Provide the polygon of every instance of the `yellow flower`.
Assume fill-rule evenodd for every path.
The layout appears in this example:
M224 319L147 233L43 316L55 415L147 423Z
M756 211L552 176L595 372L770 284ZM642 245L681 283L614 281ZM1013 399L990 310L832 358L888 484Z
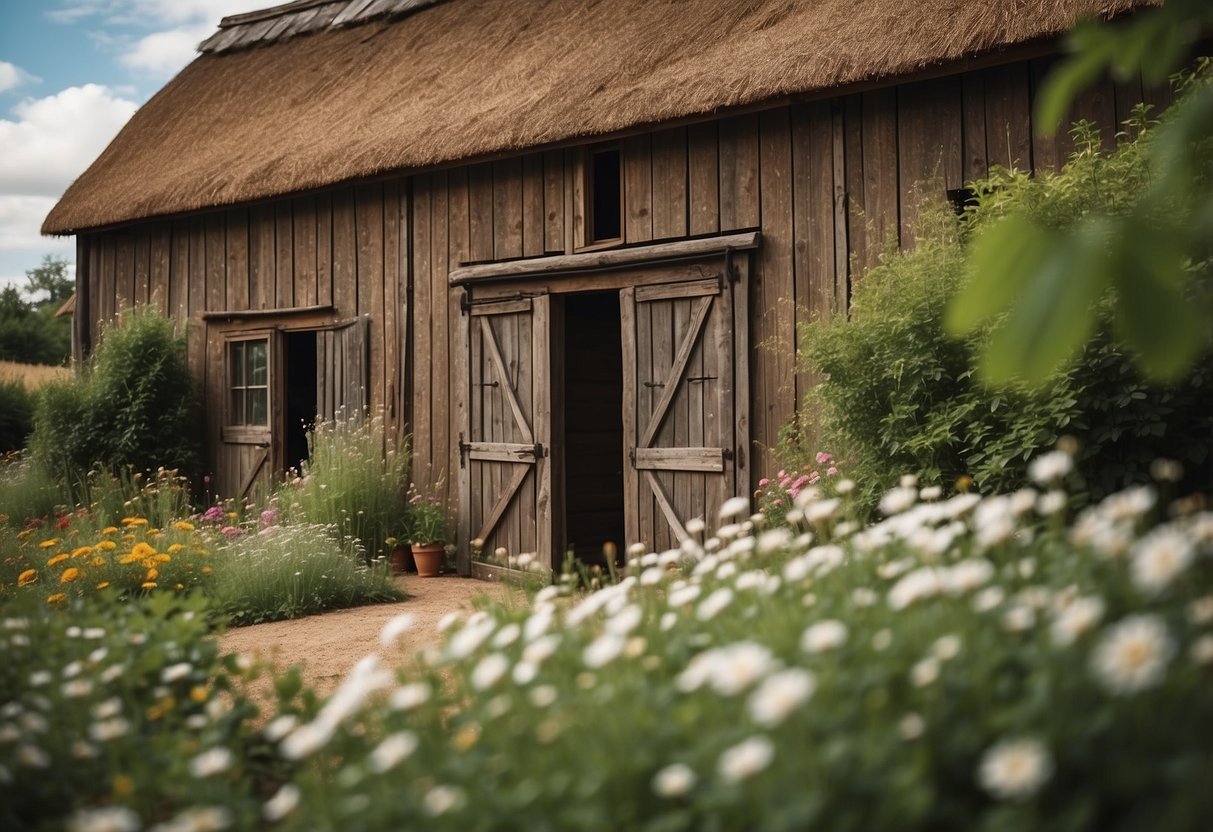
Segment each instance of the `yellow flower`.
M45 540L39 543L39 548L50 548L56 546L60 541L56 537L51 539Z
M132 548L132 554L136 554L142 557L150 557L157 553L153 547L145 542L141 541Z
M66 601L67 595L61 591L48 596L46 603L51 604L57 604Z
M174 530L186 532L191 532L195 530L195 526L190 522L183 520L178 520L172 523L172 527Z
M110 582L106 580L107 581L102 581L97 584L96 587L97 590L103 590L109 586Z
M104 566L108 563L105 559L99 556L94 556L90 561L90 566L99 567Z
M132 778L123 774L119 774L114 776L112 783L112 790L115 795L119 797L127 797L133 794L135 786Z
M112 526L108 526L103 529L101 533L104 535L109 535L114 534L118 531L117 527Z
M68 567L62 574L60 580L61 584L71 583L78 579L81 573L79 569L75 567Z
M203 574L208 575L212 574L213 572L212 568L208 566L204 566L201 570Z
M194 702L199 704L205 702L208 696L208 689L202 686L194 686L190 692L190 699Z
M146 581L141 584L141 588L145 590L153 590L157 588L156 582L152 581Z
M167 550L168 554L176 554L184 549L184 544L178 543L174 543L169 546Z
M148 525L148 520L141 517L131 516L133 517L126 517L121 520L122 525L127 527L146 526Z
M151 582L155 582L159 575L159 573L157 569L153 567L148 569L146 575L146 581Z
M135 553L128 553L120 558L118 562L122 565L128 565L141 561L142 557Z
M85 545L77 548L72 551L71 556L74 558L82 558L93 553L93 547Z
M226 516L231 519L235 519L238 518L238 513L234 511L229 511Z
M113 550L117 548L117 544L113 541L108 540L98 541L94 548L97 550L104 551Z
M456 733L453 738L452 743L457 750L462 751L466 751L476 744L480 736L481 730L479 725L475 724L471 724L466 726Z
M25 586L36 581L37 577L37 570L32 568L24 571L18 576L18 586Z
M52 567L57 565L68 559L68 553L60 553L51 558L47 562L48 566Z
M158 553L153 557L148 559L156 563L167 563L172 561L172 557L168 554L162 553Z

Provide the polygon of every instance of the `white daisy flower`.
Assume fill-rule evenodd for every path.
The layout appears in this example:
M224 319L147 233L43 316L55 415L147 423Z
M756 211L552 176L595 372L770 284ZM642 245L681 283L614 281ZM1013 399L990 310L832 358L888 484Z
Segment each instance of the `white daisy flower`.
M696 612L696 617L701 621L708 621L712 619L732 602L734 595L733 591L726 587L719 587L710 594L699 605Z
M831 619L816 623L807 628L803 633L800 644L802 650L809 653L819 653L838 648L846 642L848 633L847 626L840 621Z
M532 704L538 708L546 708L553 704L558 697L558 691L556 687L552 685L541 685L532 690L529 695Z
M1189 621L1195 625L1202 625L1213 623L1213 595L1209 595L1192 601L1187 607L1187 616Z
M815 676L807 671L797 667L777 672L766 678L751 695L747 704L751 718L755 723L770 728L778 726L795 710L806 702L814 693L816 686Z
M480 660L471 673L470 681L473 688L480 691L486 690L498 682L509 668L509 661L502 653L493 653Z
M722 521L745 517L749 515L750 511L750 504L749 499L743 496L737 496L725 501L721 506L719 512L719 516Z
M772 742L764 736L753 736L724 751L718 761L718 774L726 783L736 783L749 779L767 768L773 759L775 750Z
M377 773L383 773L393 768L413 753L420 744L417 735L410 731L402 731L390 735L383 739L369 755L368 764L371 770Z
M271 822L277 822L291 813L300 803L301 793L298 787L291 783L286 783L262 806L262 814L265 819Z
M205 751L191 759L189 766L191 774L196 778L203 779L227 771L232 765L234 761L234 756L230 750L224 747L215 747Z
M437 785L428 790L423 799L424 806L428 814L432 816L439 816L459 807L463 801L463 791L455 786Z
M262 731L263 735L269 742L274 743L278 742L295 728L298 723L298 718L292 714L285 714L277 717L268 723Z
M1052 641L1059 646L1071 645L1087 632L1094 628L1102 618L1105 610L1104 602L1098 597L1091 596L1074 599L1056 614L1051 626Z
M686 764L674 763L661 769L654 776L652 782L652 789L657 796L665 798L675 798L684 796L693 788L697 780L693 771Z
M1213 664L1213 635L1207 634L1199 637L1192 644L1189 650L1189 655L1192 661L1199 665L1208 665Z
M583 661L587 667L595 669L603 667L616 659L623 651L626 645L626 641L622 636L609 632L605 632L588 645L583 652Z
M994 797L1005 800L1023 800L1031 797L1048 781L1053 772L1053 760L1048 750L1038 739L1021 737L1005 739L988 749L983 756L979 766L978 777L981 786Z
M385 623L380 633L380 642L385 647L391 647L406 632L413 627L417 617L410 613L400 613Z
M1135 585L1145 593L1156 594L1164 590L1180 575L1185 572L1195 558L1195 548L1183 533L1172 527L1160 527L1131 547L1130 574Z
M911 669L911 680L915 687L926 687L932 684L938 679L941 669L941 663L935 656L929 656L916 663Z
M897 731L901 738L906 741L911 741L920 737L925 731L925 721L921 715L917 713L912 712L905 715L898 723Z
M909 509L916 501L918 497L918 491L913 487L900 486L889 491L880 499L879 510L886 516L891 516L899 514Z
M1041 485L1049 485L1054 484L1070 473L1073 469L1073 460L1068 453L1059 450L1046 453L1033 459L1029 466L1028 473L1031 480Z
M192 665L187 662L181 662L164 668L161 673L161 681L166 684L174 682L187 677L193 669Z
M1161 619L1155 616L1142 614L1127 617L1106 629L1092 655L1092 669L1097 680L1113 695L1128 695L1156 686L1162 682L1168 665L1176 651L1175 643Z
M137 813L127 807L119 806L108 806L100 808L78 810L68 819L67 826L68 832L135 832L142 828L142 823Z

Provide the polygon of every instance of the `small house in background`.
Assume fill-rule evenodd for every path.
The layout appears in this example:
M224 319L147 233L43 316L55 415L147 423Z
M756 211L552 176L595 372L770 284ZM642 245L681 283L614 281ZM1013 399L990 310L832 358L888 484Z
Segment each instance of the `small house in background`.
M929 190L963 199L965 183L995 165L1055 169L1069 150L1067 137L1041 139L1032 131L1032 100L1060 45L1055 37L1082 16L1128 13L1136 0L1063 0L927 3L916 0L666 0L298 0L226 19L189 66L146 104L49 214L43 232L78 236L76 338L84 354L122 306L151 302L188 327L188 363L205 396L204 446L221 493L238 497L306 455L302 426L314 418L370 410L412 441L415 478L423 488L442 482L457 508L461 568L475 573L468 541L559 562L558 553L637 541L658 549L677 545L690 518L711 516L726 496L748 492L773 463L768 449L812 382L793 362L797 323L846 312L852 287L890 241L912 246L920 198ZM1167 94L1133 82L1098 84L1079 99L1072 116L1097 122L1107 145L1136 102L1166 106Z

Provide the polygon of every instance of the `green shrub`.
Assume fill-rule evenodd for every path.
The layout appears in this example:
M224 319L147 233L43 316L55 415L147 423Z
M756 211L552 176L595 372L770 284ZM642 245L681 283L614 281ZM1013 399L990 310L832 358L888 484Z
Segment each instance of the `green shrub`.
M23 449L33 426L34 397L20 380L0 380L0 454L7 453Z
M58 482L48 475L45 470L26 459L13 456L0 462L0 529L6 526L19 528L32 519L51 517L57 506L70 504L70 495L63 490ZM0 548L0 556L7 554Z
M408 514L405 499L409 473L409 454L406 445L398 450L386 434L382 418L321 422L308 434L309 456L304 475L284 485L275 501L287 520L334 527L343 542L358 542L368 558L383 556L389 548L387 538L407 538Z
M1141 186L1147 175L1141 146L1145 138L1123 143L1117 152L1104 156L1091 136L1079 128L1079 148L1060 174L995 171L989 179L974 184L975 200L959 219L939 205L931 209L913 251L889 254L855 285L851 320L817 321L802 328L801 362L826 378L807 399L805 412L820 414L821 446L835 452L862 487L868 505L905 470L918 471L925 479L950 486L964 476L985 493L1012 489L1023 482L1028 458L1068 434L1079 440L1079 468L1091 496L1097 498L1143 478L1150 463L1159 456L1177 458L1188 467L1193 485L1209 484L1210 443L1213 439L1213 365L1206 356L1180 383L1167 387L1145 383L1113 336L1116 324L1108 306L1103 309L1099 328L1076 361L1036 391L1020 384L990 390L978 381L974 369L989 330L956 341L945 334L942 322L947 304L961 286L967 238L989 220L1017 209L1043 225L1060 225L1098 207L1104 210Z
M257 533L238 535L216 551L213 561L214 576L207 588L217 610L238 625L301 617L326 610L399 599L404 595L393 585L389 566L382 560L366 566L360 553L350 544L341 545L331 528L307 524L268 527Z
M73 380L44 387L35 414L35 428L30 440L32 455L50 471L77 484L88 470L97 467L116 473L128 467L138 471L151 471L161 466L191 470L197 460L194 436L196 401L185 359L185 338L174 333L173 324L150 307L140 307L125 313L118 324L104 330L83 374Z

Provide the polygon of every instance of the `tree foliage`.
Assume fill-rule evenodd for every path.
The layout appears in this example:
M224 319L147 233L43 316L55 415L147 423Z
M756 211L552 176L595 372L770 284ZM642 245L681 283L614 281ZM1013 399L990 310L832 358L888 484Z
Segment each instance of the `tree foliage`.
M1097 327L1098 310L1111 303L1115 338L1131 352L1139 368L1153 380L1178 381L1210 343L1211 300L1207 280L1213 255L1213 82L1209 59L1199 59L1196 70L1180 82L1180 96L1146 146L1142 185L1122 201L1103 201L1095 210L1042 220L1024 211L1009 212L989 226L970 248L967 261L968 285L956 298L946 319L951 332L964 335L992 322L995 328L980 364L987 378L996 382L1019 378L1033 384L1044 384L1052 372L1071 360ZM1075 95L1106 71L1121 79L1139 73L1147 84L1161 83L1187 60L1189 46L1213 25L1213 5L1206 0L1170 0L1161 8L1138 15L1126 24L1082 25L1070 35L1071 56L1053 73L1037 102L1037 121L1051 131L1058 127Z
M27 289L23 292L11 284L0 290L0 359L23 363L61 365L71 357L71 321L69 317L56 318L55 313L74 291L74 282L68 273L68 261L47 254L39 267L27 271Z

